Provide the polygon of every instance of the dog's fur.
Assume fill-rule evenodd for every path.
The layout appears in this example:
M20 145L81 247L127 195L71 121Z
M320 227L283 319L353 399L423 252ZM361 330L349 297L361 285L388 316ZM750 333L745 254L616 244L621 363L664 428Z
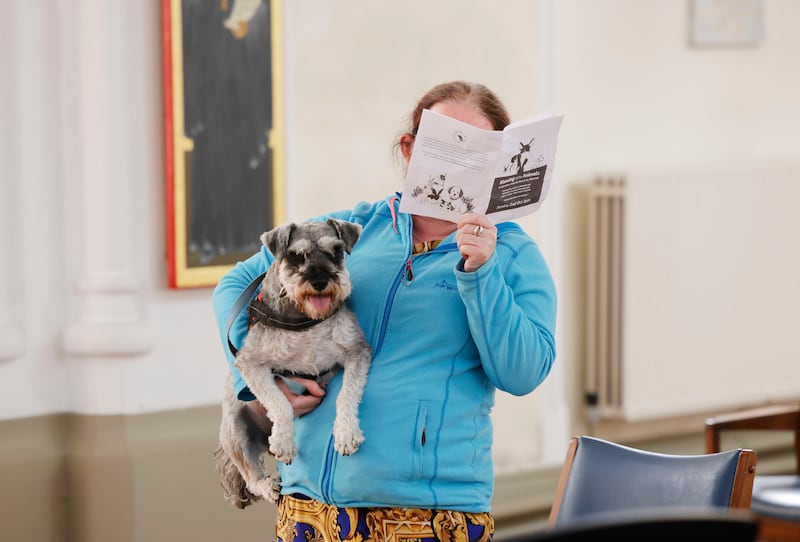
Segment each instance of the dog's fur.
M263 461L267 451L279 461L289 464L297 453L292 406L276 384L276 373L320 376L326 379L337 366L343 369L341 389L336 400L336 416L333 428L334 446L341 455L349 455L357 451L364 438L359 424L358 411L371 360L370 348L354 315L345 302L351 291L349 274L344 264L345 253L350 253L361 233L360 225L330 218L325 222L309 222L282 225L261 235L261 241L275 257L262 282L261 299L272 314L285 319L306 317L319 322L302 330L280 328L255 320L234 363L252 392L266 409L269 420L256 420L242 402L236 398L231 377L227 378L220 430L220 445L215 454L225 497L240 509L262 498L275 503L280 493L280 480L277 473L267 474Z

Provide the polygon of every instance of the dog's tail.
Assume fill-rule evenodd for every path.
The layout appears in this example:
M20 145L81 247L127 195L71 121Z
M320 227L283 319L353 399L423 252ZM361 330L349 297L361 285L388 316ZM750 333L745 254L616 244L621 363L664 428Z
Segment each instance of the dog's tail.
M252 504L263 499L248 490L246 483L240 472L230 457L220 445L213 454L215 459L220 481L225 499L239 509L243 509Z

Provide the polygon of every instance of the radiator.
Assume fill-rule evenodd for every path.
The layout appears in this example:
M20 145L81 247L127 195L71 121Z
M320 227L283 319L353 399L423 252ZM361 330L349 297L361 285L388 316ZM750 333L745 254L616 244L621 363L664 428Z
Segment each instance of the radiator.
M587 261L588 293L587 299L586 344L587 358L585 376L585 395L587 404L594 408L601 417L618 417L621 413L622 402L621 389L622 354L620 350L623 330L622 313L624 244L625 200L625 184L623 178L597 178L590 188L590 198L587 223L589 228Z
M595 417L624 419L634 421L714 411L767 402L790 400L800 397L800 211L800 167L778 171L735 171L724 174L703 172L630 174L622 178L597 178L588 189L587 285L585 335L585 398Z

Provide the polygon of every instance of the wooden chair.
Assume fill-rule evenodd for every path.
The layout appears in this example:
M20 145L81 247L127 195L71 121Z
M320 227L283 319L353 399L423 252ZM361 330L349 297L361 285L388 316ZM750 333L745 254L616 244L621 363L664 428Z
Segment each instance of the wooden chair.
M755 477L752 498L752 513L760 521L760 531L759 540L767 542L800 541L800 405L779 405L740 411L709 418L705 423L705 432L706 452L715 454L720 448L721 433L729 431L782 431L793 432L794 438L795 468L793 473L779 474L760 474Z
M749 509L757 456L753 450L737 449L712 454L678 455L650 452L587 436L571 438L547 524L552 528L622 510L665 508L684 509L688 507L701 510Z

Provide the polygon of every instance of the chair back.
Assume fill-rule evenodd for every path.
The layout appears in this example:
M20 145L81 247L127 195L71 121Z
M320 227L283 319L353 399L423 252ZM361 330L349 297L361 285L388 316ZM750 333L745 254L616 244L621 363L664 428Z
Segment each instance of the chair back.
M720 450L720 443L723 433L749 431L757 432L770 431L788 432L793 435L794 468L792 473L785 471L758 474L755 478L752 493L751 513L759 519L761 540L773 542L800 542L800 405L795 402L790 404L778 404L729 412L706 419L705 426L706 452L715 453Z
M757 458L754 450L734 449L713 454L677 455L652 452L634 448L592 437L581 436L571 439L561 474L549 520L551 526L580 520L593 515L620 510L663 507L712 509L749 508Z
M714 453L720 451L721 433L729 431L789 431L793 433L793 437L795 460L795 474L800 475L800 405L796 404L786 405L775 405L733 412L708 418L705 422L705 440L707 453Z

